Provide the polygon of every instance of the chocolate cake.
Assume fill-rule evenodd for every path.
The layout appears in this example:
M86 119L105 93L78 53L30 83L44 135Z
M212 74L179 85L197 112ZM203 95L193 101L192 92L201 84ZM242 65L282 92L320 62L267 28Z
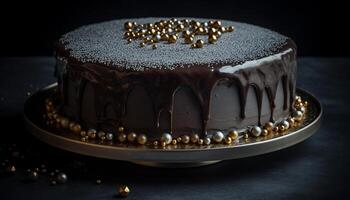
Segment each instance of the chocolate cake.
M57 43L55 50L57 62L56 71L58 82L57 98L58 110L64 116L82 127L114 134L123 133L133 133L131 141L141 134L150 141L159 140L165 132L173 138L185 135L197 134L199 138L210 138L219 131L224 137L232 130L245 133L252 127L257 127L259 134L266 123L278 123L291 117L295 99L297 63L296 58L296 44L289 38L265 28L238 22L221 20L219 25L227 28L220 28L225 32L216 36L217 40L207 42L207 34L192 34L203 45L199 46L182 41L182 28L196 22L207 33L209 28L218 22L207 19L181 19L141 18L117 20L84 26L62 36ZM153 27L159 31L160 22L164 26L168 24L181 28L174 31L175 41L162 41L164 33L160 32L159 41L152 41L148 46L147 40L139 42L140 35L129 32L136 28ZM195 32L193 27L188 30ZM146 35L151 33L144 31Z

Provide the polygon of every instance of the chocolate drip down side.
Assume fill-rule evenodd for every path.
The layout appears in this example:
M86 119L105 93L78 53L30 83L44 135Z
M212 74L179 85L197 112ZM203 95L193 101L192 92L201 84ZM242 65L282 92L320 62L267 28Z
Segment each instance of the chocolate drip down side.
M173 123L174 119L174 104L176 92L181 88L189 88L199 105L201 126L198 130L205 136L213 124L211 108L213 91L219 84L226 84L229 88L236 87L239 92L240 115L241 121L245 120L247 97L249 88L253 88L256 95L258 124L247 124L251 125L261 125L264 91L267 95L270 111L270 120L274 122L274 114L276 106L275 101L278 85L281 81L283 88L283 113L289 113L292 106L295 93L296 73L296 49L290 48L282 52L256 61L249 61L240 65L232 66L225 64L219 65L214 68L209 68L201 66L196 66L189 68L177 68L173 70L163 70L151 69L143 71L127 71L92 63L80 63L61 55L57 57L58 62L56 72L58 80L60 101L63 102L62 109L76 120L88 126L94 126L116 132L117 127L123 125L123 121L128 113L127 105L130 93L137 87L144 88L152 103L153 113L148 113L156 120L149 126L136 131L152 134L156 137L163 132L170 132L176 135L180 135L181 130L191 132L187 127L175 127ZM87 117L82 115L83 105L86 97L94 99L94 105L89 105L95 112L95 116L90 116L96 123L82 120ZM85 96L87 84L92 85L94 96ZM168 125L161 127L161 119L164 115L169 116ZM240 128L245 124L230 124L231 127ZM133 127L125 127L133 131ZM112 112L112 117L106 114ZM219 130L220 127L213 127Z

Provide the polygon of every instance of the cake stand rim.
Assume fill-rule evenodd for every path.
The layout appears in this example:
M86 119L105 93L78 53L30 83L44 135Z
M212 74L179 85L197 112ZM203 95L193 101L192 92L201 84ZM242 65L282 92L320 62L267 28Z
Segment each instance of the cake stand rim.
M307 95L312 101L310 105L315 107L317 111L317 116L310 123L303 127L285 135L267 140L234 146L226 146L206 148L188 149L155 149L149 148L145 149L96 144L88 143L58 135L48 131L33 122L30 118L27 113L29 105L34 98L42 94L46 91L51 90L58 86L56 82L41 89L29 97L25 103L24 108L24 119L26 127L35 137L43 142L60 149L84 155L102 158L127 161L148 166L169 167L175 166L169 163L183 163L184 166L190 166L201 165L212 164L222 160L237 159L239 158L255 156L272 152L292 146L305 140L314 134L320 126L323 112L322 106L318 99L309 92L298 87L296 92L303 96Z

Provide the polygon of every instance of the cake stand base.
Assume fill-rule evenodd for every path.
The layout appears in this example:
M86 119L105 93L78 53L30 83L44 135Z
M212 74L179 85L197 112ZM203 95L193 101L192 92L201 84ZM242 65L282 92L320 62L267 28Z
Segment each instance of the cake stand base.
M246 157L259 155L275 151L294 145L306 139L315 133L321 124L322 109L321 105L317 99L309 93L301 89L297 89L297 94L301 96L303 100L307 100L309 104L306 116L302 123L299 127L293 128L282 134L276 134L272 133L266 136L255 138L252 137L248 139L239 138L230 145L214 144L206 146L188 145L181 144L176 146L170 145L166 147L159 147L155 148L151 146L102 142L93 140L86 142L81 141L78 136L62 129L55 129L46 125L42 117L45 99L53 95L57 87L56 83L34 93L26 102L24 108L24 117L27 129L36 137L40 140L48 144L61 149L85 155L109 159L128 161L134 163L147 166L158 167L174 168L195 167L217 163L223 160L236 159Z

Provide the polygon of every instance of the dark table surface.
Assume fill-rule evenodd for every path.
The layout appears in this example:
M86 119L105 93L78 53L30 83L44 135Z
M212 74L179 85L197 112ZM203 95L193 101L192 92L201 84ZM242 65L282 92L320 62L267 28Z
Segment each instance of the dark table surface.
M314 136L301 143L286 149L260 156L235 160L226 161L210 166L186 169L162 169L139 166L125 162L105 160L87 157L65 152L46 145L38 141L25 130L22 115L23 105L29 94L55 81L53 77L54 58L49 57L0 58L0 135L0 162L4 162L5 168L13 162L17 169L15 173L9 173L2 170L0 178L0 199L116 199L116 188L121 184L126 184L132 189L128 199L277 199L328 199L338 197L342 199L349 199L350 181L350 128L346 124L349 119L350 82L348 81L350 62L350 58L299 58L298 87L308 90L320 100L324 109L323 121L321 127ZM44 163L49 172L56 169L63 171L68 175L68 183L52 186L49 182L49 175L41 172L38 180L34 182L28 180L25 170L39 166ZM102 179L102 184L96 185L96 179Z

